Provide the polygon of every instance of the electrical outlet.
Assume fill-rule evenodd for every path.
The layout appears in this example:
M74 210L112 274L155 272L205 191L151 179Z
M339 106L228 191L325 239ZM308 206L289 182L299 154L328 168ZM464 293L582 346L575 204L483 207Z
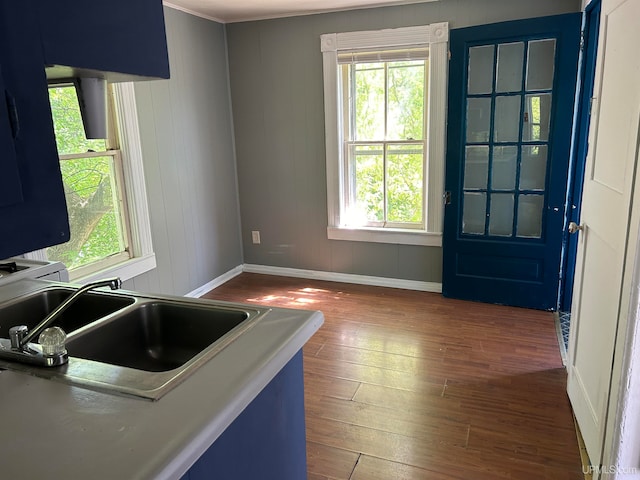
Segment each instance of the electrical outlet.
M259 244L261 243L260 236L260 232L258 231L253 231L251 232L252 236L252 240L253 244Z

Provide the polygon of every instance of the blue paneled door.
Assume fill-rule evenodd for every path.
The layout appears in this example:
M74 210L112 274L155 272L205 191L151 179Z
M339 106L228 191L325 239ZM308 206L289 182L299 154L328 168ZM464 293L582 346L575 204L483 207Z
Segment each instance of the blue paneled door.
M571 137L580 37L581 14L577 13L452 30L450 36L451 51L448 114L445 217L443 241L443 294L449 297L542 309L555 309L557 304Z

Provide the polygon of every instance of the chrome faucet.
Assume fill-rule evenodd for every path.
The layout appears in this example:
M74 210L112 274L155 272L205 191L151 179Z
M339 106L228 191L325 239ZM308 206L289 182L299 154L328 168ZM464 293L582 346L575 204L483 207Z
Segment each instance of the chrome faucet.
M63 302L48 315L35 327L21 339L19 343L20 347L24 347L29 342L38 335L49 325L54 321L72 304L81 296L87 292L96 288L108 286L113 290L121 288L122 283L119 277L109 279L90 283L89 283L81 287Z
M59 318L61 314L79 298L86 293L97 288L108 286L113 290L121 288L122 282L118 277L89 283L79 288L48 315L30 331L23 325L11 327L9 331L10 340L0 338L0 358L44 366L58 366L68 362L68 356L64 344L66 333L58 327L46 328ZM30 343L39 334L47 335L48 339L52 343L46 342L40 347Z

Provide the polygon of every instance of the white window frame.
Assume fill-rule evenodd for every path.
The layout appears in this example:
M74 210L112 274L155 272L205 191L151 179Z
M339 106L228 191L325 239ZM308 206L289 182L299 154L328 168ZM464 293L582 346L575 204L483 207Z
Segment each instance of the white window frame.
M429 25L372 31L321 34L321 49L323 56L327 187L328 224L327 233L329 239L430 246L442 246L443 204L445 160L448 59L448 45L449 35L448 22ZM343 184L345 176L343 156L344 124L338 61L338 51L374 48L386 48L427 45L429 49L429 64L427 124L427 145L425 173L426 179L426 190L424 211L426 218L424 229L407 229L346 226L341 219L342 211L345 204Z
M134 84L129 82L113 84L114 94L114 107L116 111L120 149L124 160L122 164L124 180L125 199L130 225L130 258L83 277L71 278L75 282L89 282L115 276L120 277L123 282L156 268L156 260L152 241L150 219L144 174L143 161L135 96ZM47 261L46 248L25 254L25 258L29 259Z

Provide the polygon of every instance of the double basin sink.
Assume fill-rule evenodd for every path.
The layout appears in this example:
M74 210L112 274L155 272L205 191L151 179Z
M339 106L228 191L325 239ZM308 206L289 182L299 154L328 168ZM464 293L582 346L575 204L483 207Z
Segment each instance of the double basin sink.
M58 326L67 333L66 347L69 357L68 363L58 367L38 367L0 359L0 368L25 372L36 376L94 389L156 400L173 388L253 326L269 309L219 302L171 297L148 297L127 292L94 290L79 297L51 326ZM42 289L0 304L0 338L9 338L9 328L18 325L26 325L30 330L73 293L75 288L54 286Z

